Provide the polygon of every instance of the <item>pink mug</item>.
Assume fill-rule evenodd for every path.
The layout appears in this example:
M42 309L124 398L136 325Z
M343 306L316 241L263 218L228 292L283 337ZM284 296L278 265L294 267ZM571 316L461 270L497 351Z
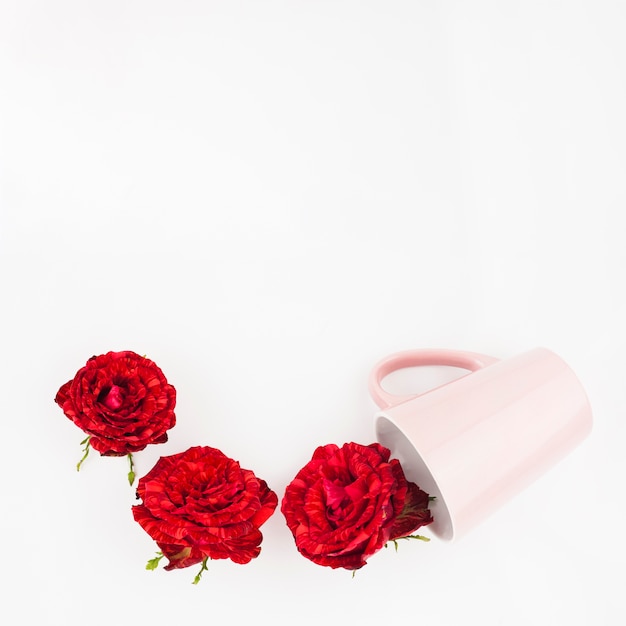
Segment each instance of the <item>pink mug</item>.
M565 456L589 434L592 423L592 413L585 391L574 373L560 357L545 348L537 348L514 357L502 360L470 352L429 349L396 353L380 361L371 373L369 387L372 397L381 410L375 417L376 439L392 451L392 456L399 459L408 478L437 499L432 503L432 532L441 539L450 540L464 535ZM386 376L401 368L427 366L452 366L471 370L468 374L422 394L402 397L390 394L380 384Z

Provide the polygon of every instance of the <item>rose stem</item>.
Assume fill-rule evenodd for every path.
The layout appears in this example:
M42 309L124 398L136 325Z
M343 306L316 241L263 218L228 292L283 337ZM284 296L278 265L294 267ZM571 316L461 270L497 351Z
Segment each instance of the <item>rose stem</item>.
M203 571L208 570L207 563L208 557L205 557L202 563L202 566L200 570L197 575L196 575L192 584L197 585L199 582L201 578Z
M89 436L79 443L86 446L83 450L84 454L80 461L78 462L76 467L78 472L79 470L80 472L80 468L83 462L87 457L89 453L90 447L90 437L92 436Z
M128 474L128 480L130 485L132 486L134 482L135 478L134 465L132 455L131 453L128 453L127 457L129 461L130 470Z

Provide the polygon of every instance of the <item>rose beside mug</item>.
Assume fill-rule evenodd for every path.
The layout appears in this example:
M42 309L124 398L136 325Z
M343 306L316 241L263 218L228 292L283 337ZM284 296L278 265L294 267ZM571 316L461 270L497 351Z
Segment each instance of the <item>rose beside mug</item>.
M559 356L544 348L538 348L503 360L471 352L429 349L400 352L381 360L371 372L369 383L370 394L381 410L375 416L376 437L401 463L408 478L437 499L431 507L435 521L430 527L435 535L446 540L457 539L471 530L564 457L589 434L592 424L592 413L585 391L575 374ZM452 366L471 370L468 374L422 394L410 396L395 396L381 387L382 379L396 370L417 366Z

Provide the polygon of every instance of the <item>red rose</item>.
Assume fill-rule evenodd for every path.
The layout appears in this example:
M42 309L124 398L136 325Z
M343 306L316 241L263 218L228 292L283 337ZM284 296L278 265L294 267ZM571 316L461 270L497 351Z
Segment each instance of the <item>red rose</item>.
M169 560L166 570L182 568L202 562L207 558L216 559L228 558L243 565L259 555L262 536L259 528L274 512L278 501L275 493L251 471L242 469L238 463L215 448L198 446L181 453L161 458L147 475L138 481L137 495L144 503L132 507L134 518L157 543L161 551Z
M175 414L176 392L174 387L168 383L160 368L150 360L130 351L112 352L90 358L84 367L79 370L73 379L62 386L55 397L55 401L63 410L66 416L90 436L89 444L104 456L121 456L142 450L149 444L167 442L167 430L175 426Z
M428 495L416 485L407 481L398 459L389 460L391 451L377 443L366 446L348 442L340 448L333 444L317 448L310 462L302 468L287 487L282 501L281 510L293 535L298 549L303 556L320 565L355 570L366 564L366 559L383 547L386 543L409 535L418 528L433 521L428 508Z

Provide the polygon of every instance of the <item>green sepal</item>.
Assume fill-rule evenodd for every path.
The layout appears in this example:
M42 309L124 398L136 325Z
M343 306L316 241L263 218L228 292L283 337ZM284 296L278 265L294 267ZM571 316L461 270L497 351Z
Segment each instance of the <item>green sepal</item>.
M401 537L391 540L391 543L393 543L395 551L398 552L398 542L401 540L407 540L414 539L426 542L430 542L430 538L420 535L406 535L408 536ZM383 544L386 549L389 542Z
M156 552L157 556L152 559L150 559L147 563L145 567L146 570L153 570L157 569L160 561L164 556L162 552Z

